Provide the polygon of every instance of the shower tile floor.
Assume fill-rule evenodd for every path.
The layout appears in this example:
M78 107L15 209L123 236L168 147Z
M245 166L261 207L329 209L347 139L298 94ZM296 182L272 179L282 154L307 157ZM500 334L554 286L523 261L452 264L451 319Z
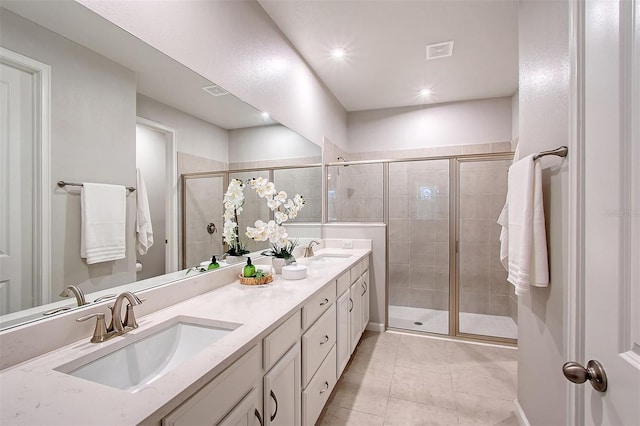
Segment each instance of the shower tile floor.
M448 334L448 320L449 312L445 311L401 306L389 305L388 315L389 319L388 325L392 328L411 330L441 334ZM513 319L506 316L502 316L479 314L460 312L460 331L464 333L492 336L517 339L517 326Z
M518 426L515 410L517 372L517 349L507 347L456 341L443 338L411 335L398 332L387 332L379 333L366 331L342 376L338 381L316 425L320 426L429 425L487 425Z

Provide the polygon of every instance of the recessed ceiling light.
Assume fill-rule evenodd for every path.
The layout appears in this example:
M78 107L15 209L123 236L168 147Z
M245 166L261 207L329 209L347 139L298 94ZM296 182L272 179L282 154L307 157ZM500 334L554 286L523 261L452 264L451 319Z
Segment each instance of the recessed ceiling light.
M335 58L344 58L346 55L346 50L343 48L333 48L335 49L331 50L331 56Z
M267 119L271 117L270 116L268 112L262 112L261 114L263 118Z
M423 97L429 96L432 92L431 89L427 88L424 88L419 91L419 95Z

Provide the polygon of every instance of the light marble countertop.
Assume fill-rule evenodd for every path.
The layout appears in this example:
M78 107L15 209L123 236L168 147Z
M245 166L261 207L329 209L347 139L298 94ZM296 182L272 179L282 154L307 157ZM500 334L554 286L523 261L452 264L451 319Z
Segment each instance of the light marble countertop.
M316 256L326 252L351 254L345 261L310 267L307 279L288 281L278 276L267 286L245 286L235 282L153 313L138 318L139 328L102 344L93 344L86 338L2 371L0 375L0 424L45 425L130 425L151 421L157 421L199 389L260 341L298 309L314 294L370 253L369 249L343 249L331 248L317 251ZM74 377L54 369L80 358L89 357L96 351L110 352L147 333L149 329L177 317L197 318L243 324L207 348L136 393L132 393Z

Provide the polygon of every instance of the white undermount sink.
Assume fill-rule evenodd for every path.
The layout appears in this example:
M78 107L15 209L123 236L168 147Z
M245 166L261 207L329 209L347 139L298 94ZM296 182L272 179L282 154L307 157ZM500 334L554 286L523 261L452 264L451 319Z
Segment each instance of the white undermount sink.
M313 257L311 260L313 262L327 263L332 262L341 262L353 256L349 254L337 253L322 253Z
M139 337L123 346L113 345L117 349L105 348L108 353L94 353L60 366L55 370L80 378L134 393L166 374L176 367L210 346L240 326L241 324L213 321L187 317L177 317L153 327L148 333L140 333ZM133 335L125 335L127 338L138 337Z

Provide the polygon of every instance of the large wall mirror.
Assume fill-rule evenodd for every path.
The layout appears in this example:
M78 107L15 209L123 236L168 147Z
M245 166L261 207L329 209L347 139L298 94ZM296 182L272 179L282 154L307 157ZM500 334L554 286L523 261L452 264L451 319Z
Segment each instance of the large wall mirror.
M182 262L182 229L188 229L209 239L206 227L190 222L190 217L182 217L180 175L217 172L253 175L260 169L269 168L282 183L303 194L304 190L295 186L304 181L313 189L321 188L321 174L299 166L321 163L321 148L293 132L237 98L74 1L3 1L0 11L0 43L2 50L0 93L1 116L0 179L0 328L7 328L78 307L71 291L61 296L70 284L82 289L87 304L126 288L134 291L184 278L189 262ZM57 181L104 183L138 187L137 168L141 171L146 186L154 233L154 244L144 256L135 253L136 191L128 193L126 200L126 259L89 265L80 256L81 203L79 186L58 187ZM203 205L202 216L222 230L222 207L216 203ZM310 202L308 223L320 222L320 196L305 194ZM218 189L204 181L188 195L203 200ZM194 257L191 264L221 249L205 246L204 252Z

